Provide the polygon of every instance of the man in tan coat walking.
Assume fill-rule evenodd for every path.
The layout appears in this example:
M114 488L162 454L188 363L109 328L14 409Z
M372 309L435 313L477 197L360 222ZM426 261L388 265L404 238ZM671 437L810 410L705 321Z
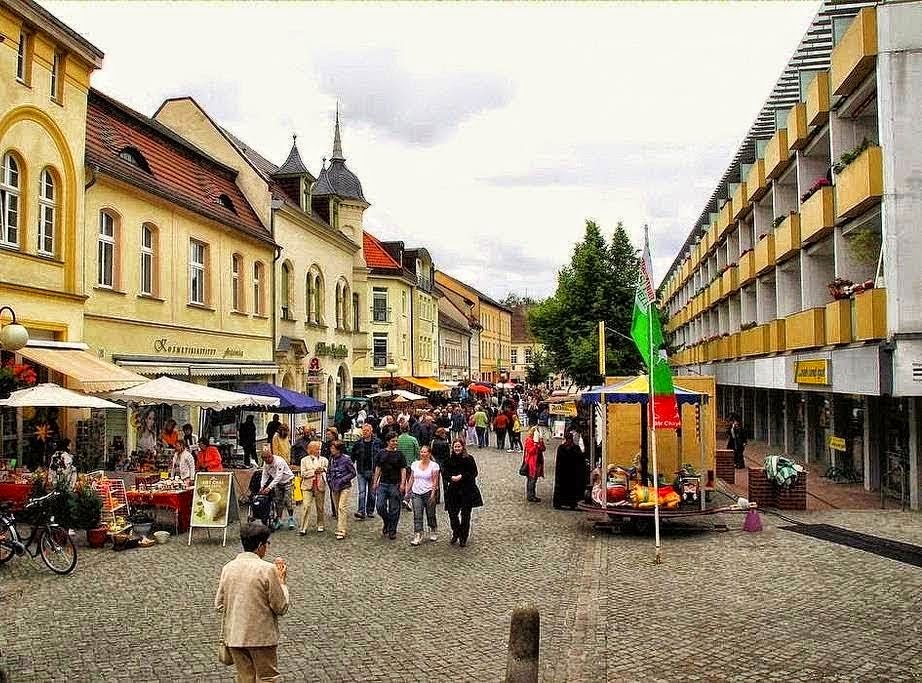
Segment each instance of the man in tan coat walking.
M270 530L259 521L242 524L240 534L244 551L223 567L215 600L215 608L223 614L223 637L235 663L238 683L249 683L280 680L277 665L277 647L279 642L278 617L286 613L289 607L289 592L286 585L287 567L282 558L276 558L275 565L264 561L270 542Z

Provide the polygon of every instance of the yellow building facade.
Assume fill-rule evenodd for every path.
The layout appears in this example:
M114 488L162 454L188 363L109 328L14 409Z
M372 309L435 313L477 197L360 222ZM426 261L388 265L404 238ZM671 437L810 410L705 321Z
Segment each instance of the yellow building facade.
M32 339L79 342L83 336L84 282L82 276L83 246L84 130L90 74L102 64L103 53L42 11L29 3L11 3L0 8L0 32L5 38L0 44L0 190L2 197L0 224L0 305L11 306L28 329Z
M247 381L268 381L274 374L271 307L271 272L276 244L234 183L236 172L182 144L149 119L94 91L89 95L87 165L91 173L86 192L85 264L84 271L88 297L85 306L85 338L98 355L147 376L171 375L196 382L230 388ZM186 178L203 179L202 183L185 183Z

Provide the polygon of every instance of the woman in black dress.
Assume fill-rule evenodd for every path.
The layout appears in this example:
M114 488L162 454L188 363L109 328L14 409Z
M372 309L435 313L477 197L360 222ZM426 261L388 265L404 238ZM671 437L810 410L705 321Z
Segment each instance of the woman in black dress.
M443 427L439 427L435 432L430 448L433 460L439 465L441 473L441 486L436 492L436 503L441 502L441 491L447 489L447 479L445 478L444 467L449 457L451 445L448 439L448 434L447 429Z
M553 500L553 507L559 509L565 507L576 509L577 504L584 498L587 478L587 468L584 453L574 441L574 435L573 431L568 431L563 442L558 447L556 457Z
M443 472L446 485L445 498L452 531L451 545L456 543L465 548L470 532L471 508L483 506L483 500L476 482L478 472L475 460L467 451L464 442L457 438L451 445L451 453L444 465Z

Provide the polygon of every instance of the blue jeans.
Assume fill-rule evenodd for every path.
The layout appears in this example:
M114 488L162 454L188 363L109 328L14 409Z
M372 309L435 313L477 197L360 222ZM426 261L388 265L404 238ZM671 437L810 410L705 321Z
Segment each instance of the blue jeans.
M384 530L388 533L396 533L401 511L401 500L400 487L399 483L392 484L383 482L378 485L376 504L378 514L382 517L384 525Z
M478 447L482 448L488 445L487 441L488 437L487 436L485 427L475 427L478 439Z
M537 477L533 478L529 477L526 480L526 491L527 499L531 500L537 497L536 494Z
M414 524L414 533L423 533L423 519L425 512L426 519L430 532L434 533L437 529L436 509L435 502L436 499L435 492L430 493L421 494L411 493Z
M357 512L369 516L373 516L375 505L375 497L371 489L371 474L367 478L360 473L356 478L358 491L357 500Z

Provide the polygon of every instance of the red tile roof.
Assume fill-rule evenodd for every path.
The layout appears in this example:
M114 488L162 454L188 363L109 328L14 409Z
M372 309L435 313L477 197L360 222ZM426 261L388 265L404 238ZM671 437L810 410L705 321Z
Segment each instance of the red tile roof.
M92 89L88 101L87 122L86 163L106 174L150 192L218 222L238 229L262 240L271 242L271 236L235 183L236 171L213 159L159 123ZM118 156L126 147L136 149L147 163L151 173ZM225 208L219 197L226 194L235 209Z
M367 232L363 232L363 247L366 264L369 268L378 268L401 271L402 267L384 248L378 240Z

